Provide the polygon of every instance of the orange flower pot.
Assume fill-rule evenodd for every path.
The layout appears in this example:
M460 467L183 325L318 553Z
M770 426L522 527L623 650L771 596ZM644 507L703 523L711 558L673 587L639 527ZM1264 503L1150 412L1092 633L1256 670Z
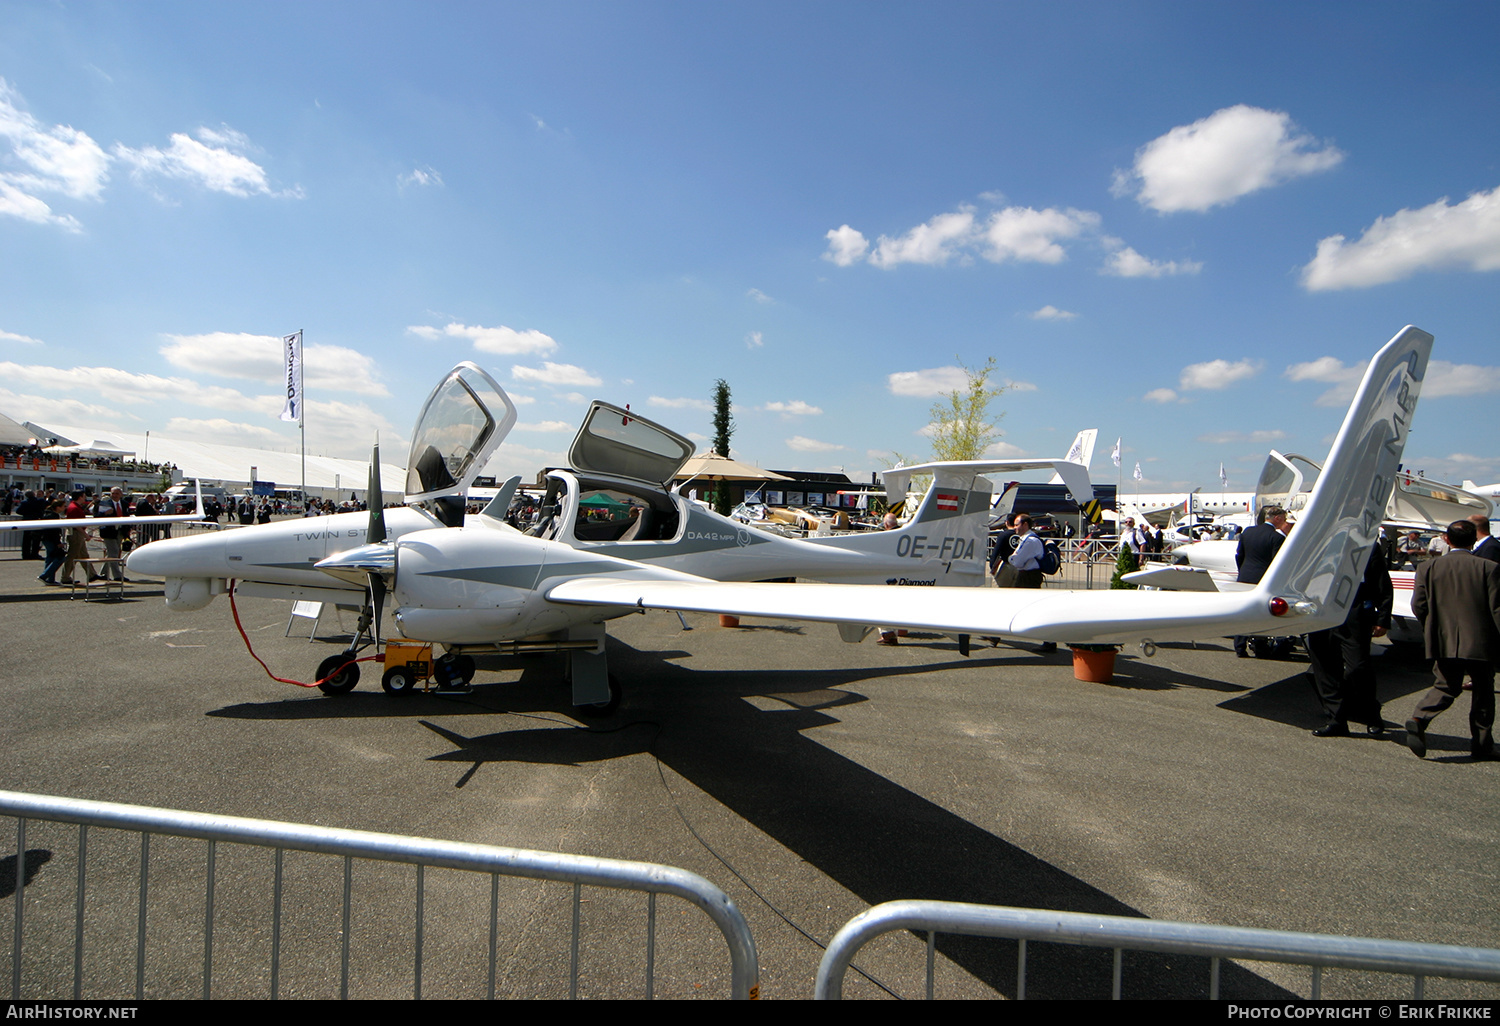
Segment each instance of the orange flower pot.
M1082 681L1097 683L1108 683L1112 680L1117 653L1114 649L1103 651L1090 651L1074 647L1072 651L1075 678Z
M719 623L721 627L731 628L739 626L740 621L738 616L726 614L719 614Z

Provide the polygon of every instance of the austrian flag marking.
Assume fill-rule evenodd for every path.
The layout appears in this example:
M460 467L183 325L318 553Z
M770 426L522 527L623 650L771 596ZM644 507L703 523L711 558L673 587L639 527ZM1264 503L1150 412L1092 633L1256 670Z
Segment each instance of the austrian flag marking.
M937 510L949 512L958 512L959 506L959 496L954 493L945 493L939 492L936 496L935 502Z

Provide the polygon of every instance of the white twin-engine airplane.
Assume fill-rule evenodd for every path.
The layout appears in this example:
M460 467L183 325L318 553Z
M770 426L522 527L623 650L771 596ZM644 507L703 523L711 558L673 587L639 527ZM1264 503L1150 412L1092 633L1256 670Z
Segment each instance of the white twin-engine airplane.
M620 409L595 403L573 446L574 471L552 472L544 519L525 535L500 522L515 485L508 482L484 514L465 525L450 500L484 443L515 419L514 407L497 386L473 366L457 368L428 400L415 438L407 489L409 502L434 501L434 512L411 507L370 515L367 529L338 517L241 529L210 537L153 543L131 554L130 572L167 578L168 604L201 607L232 577L244 580L246 593L270 594L251 582L282 583L277 595L350 599L350 590L307 582L309 567L368 590L367 613L376 632L388 596L397 630L407 638L444 645L456 663L469 651L569 650L574 704L609 706L619 698L604 665L604 621L650 608L813 620L848 625L853 639L869 624L1067 643L1150 643L1231 634L1298 634L1342 623L1381 522L1430 354L1432 335L1408 326L1372 359L1299 524L1258 587L1229 593L904 588L862 583L750 583L767 577L814 576L835 581L977 582L984 569L981 529L951 529L983 514L990 488L977 477L949 479L941 466L919 514L902 530L797 543L750 531L687 504L658 485L692 450L686 440ZM618 539L580 538L576 517L580 492L598 487L619 491L647 507ZM346 691L355 681L347 655L326 659L324 690ZM1065 480L1083 468L1057 460ZM351 533L367 544L339 552Z
M605 669L603 620L631 611L550 601L550 589L565 580L604 575L618 580L759 581L800 577L857 585L974 586L984 581L991 481L982 474L1051 470L1087 501L1093 490L1085 467L1062 458L928 464L889 472L888 495L902 498L914 472L934 479L911 521L896 530L791 540L728 520L668 489L667 484L694 451L691 441L635 414L600 401L592 404L570 451L571 469L550 471L540 519L523 534L503 521L520 479L511 478L479 516L464 517L464 492L517 419L513 402L483 370L467 362L454 369L427 399L414 431L403 507L268 524L206 536L154 542L131 553L131 573L165 578L166 602L173 609L201 609L236 580L235 594L332 602L365 610L347 653L326 659L316 675L326 693L348 691L359 679L351 654L377 641L388 592L398 632L405 638L444 645L446 652L436 667L439 681L468 680L474 652L569 651L575 701L582 705L608 704L616 692ZM634 507L632 519L597 522L586 517L584 500L601 491ZM376 454L369 494L380 495Z

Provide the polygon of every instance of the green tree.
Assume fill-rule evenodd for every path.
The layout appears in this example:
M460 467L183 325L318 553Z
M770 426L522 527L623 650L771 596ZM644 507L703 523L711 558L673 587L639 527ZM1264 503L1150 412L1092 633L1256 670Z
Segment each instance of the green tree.
M714 413L713 418L714 436L713 451L719 455L728 458L730 454L730 439L735 426L731 414L731 390L725 379L718 379L715 384L713 394ZM731 511L729 489L727 483L721 481L715 487L712 503L717 513L727 517Z
M713 395L714 412L713 421L714 432L713 451L726 458L730 456L730 439L735 425L731 416L731 390L725 379L718 379L715 384Z
M967 379L965 387L942 393L930 409L933 459L940 461L961 461L982 459L987 448L1001 435L993 422L1003 417L1003 413L989 415L990 402L1004 394L1007 386L991 387L989 382L995 368L995 361L992 356L982 367L972 368L958 361Z

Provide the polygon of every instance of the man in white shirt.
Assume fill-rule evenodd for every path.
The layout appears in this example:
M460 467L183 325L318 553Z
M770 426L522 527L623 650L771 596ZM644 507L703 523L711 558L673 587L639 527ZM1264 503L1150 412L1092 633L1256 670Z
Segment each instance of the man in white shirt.
M1007 587L1040 589L1044 574L1040 566L1046 550L1040 537L1033 532L1030 518L1024 513L1015 518L1016 543L1009 561L1015 572L1014 578ZM1057 647L1055 643L1045 641L1040 647L1041 652L1055 652Z

